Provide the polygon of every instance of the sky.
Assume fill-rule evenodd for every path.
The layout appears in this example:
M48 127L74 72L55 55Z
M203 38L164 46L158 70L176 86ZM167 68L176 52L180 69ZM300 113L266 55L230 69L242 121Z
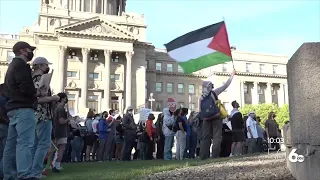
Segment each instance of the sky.
M152 43L158 48L164 48L163 44L167 43L175 38L193 30L224 20L226 21L230 45L236 46L237 50L243 51L265 53L270 54L291 56L299 47L304 42L320 42L320 0L127 0L126 12L136 12L140 14L144 14L147 26L147 41ZM21 30L23 26L30 26L36 22L39 10L40 0L0 0L0 33L17 33Z

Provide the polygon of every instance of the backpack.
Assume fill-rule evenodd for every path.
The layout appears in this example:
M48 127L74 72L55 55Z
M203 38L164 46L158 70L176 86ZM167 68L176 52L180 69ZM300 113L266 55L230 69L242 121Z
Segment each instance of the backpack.
M220 111L220 110L216 104L213 98L217 99L217 95L214 93L212 93L205 97L202 96L201 103L200 101L201 107L201 115L204 121L205 120L209 120L214 118L214 116L221 112ZM211 96L213 95L214 97Z
M178 117L175 117L174 120L172 127L172 130L175 134L179 129L179 128L177 120Z

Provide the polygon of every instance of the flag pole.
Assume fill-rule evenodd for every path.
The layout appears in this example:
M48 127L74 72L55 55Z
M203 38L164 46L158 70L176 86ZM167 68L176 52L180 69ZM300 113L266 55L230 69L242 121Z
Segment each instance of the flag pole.
M233 70L236 71L235 69L233 57L231 56L232 63L233 67ZM223 17L223 22L225 23L225 27L226 25L225 17L223 15L222 19ZM227 29L226 27L226 30L227 34L228 34ZM228 36L228 40L229 40L229 36ZM231 47L229 47L230 48L231 50ZM230 46L230 42L229 45Z

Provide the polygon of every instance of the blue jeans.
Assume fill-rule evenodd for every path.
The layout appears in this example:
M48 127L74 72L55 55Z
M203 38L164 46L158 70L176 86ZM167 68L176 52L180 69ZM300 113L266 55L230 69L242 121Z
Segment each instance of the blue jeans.
M165 136L165 140L164 151L164 160L172 160L172 150L174 143L174 136Z
M8 133L8 125L2 124L0 124L0 177L1 177L5 176L3 174L3 154L5 146Z
M33 147L35 136L35 129L36 125L35 110L28 108L19 108L21 109L16 109L8 112L7 114L10 120L7 139L6 144L4 151L3 158L3 164L4 180L9 180L19 178L24 179L33 177L31 173L33 159L31 151Z
M79 136L75 136L73 140L71 140L71 147L72 151L71 154L71 158L72 162L78 162L82 161L82 150L84 145L83 138Z
M52 120L48 120L46 121L40 121L36 126L35 136L34 145L32 150L33 160L33 164L31 172L32 173L32 177L35 177L40 178L42 171L44 167L43 163L46 155L47 154L51 144Z

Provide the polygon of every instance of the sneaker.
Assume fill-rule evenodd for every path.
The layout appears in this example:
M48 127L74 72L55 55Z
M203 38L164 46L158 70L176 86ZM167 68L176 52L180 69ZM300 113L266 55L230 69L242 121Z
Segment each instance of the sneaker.
M56 169L60 170L59 171L63 170L63 167L60 167Z
M233 157L232 152L229 156L229 157Z
M52 170L53 173L60 173L60 169L59 171L56 167L53 167Z

